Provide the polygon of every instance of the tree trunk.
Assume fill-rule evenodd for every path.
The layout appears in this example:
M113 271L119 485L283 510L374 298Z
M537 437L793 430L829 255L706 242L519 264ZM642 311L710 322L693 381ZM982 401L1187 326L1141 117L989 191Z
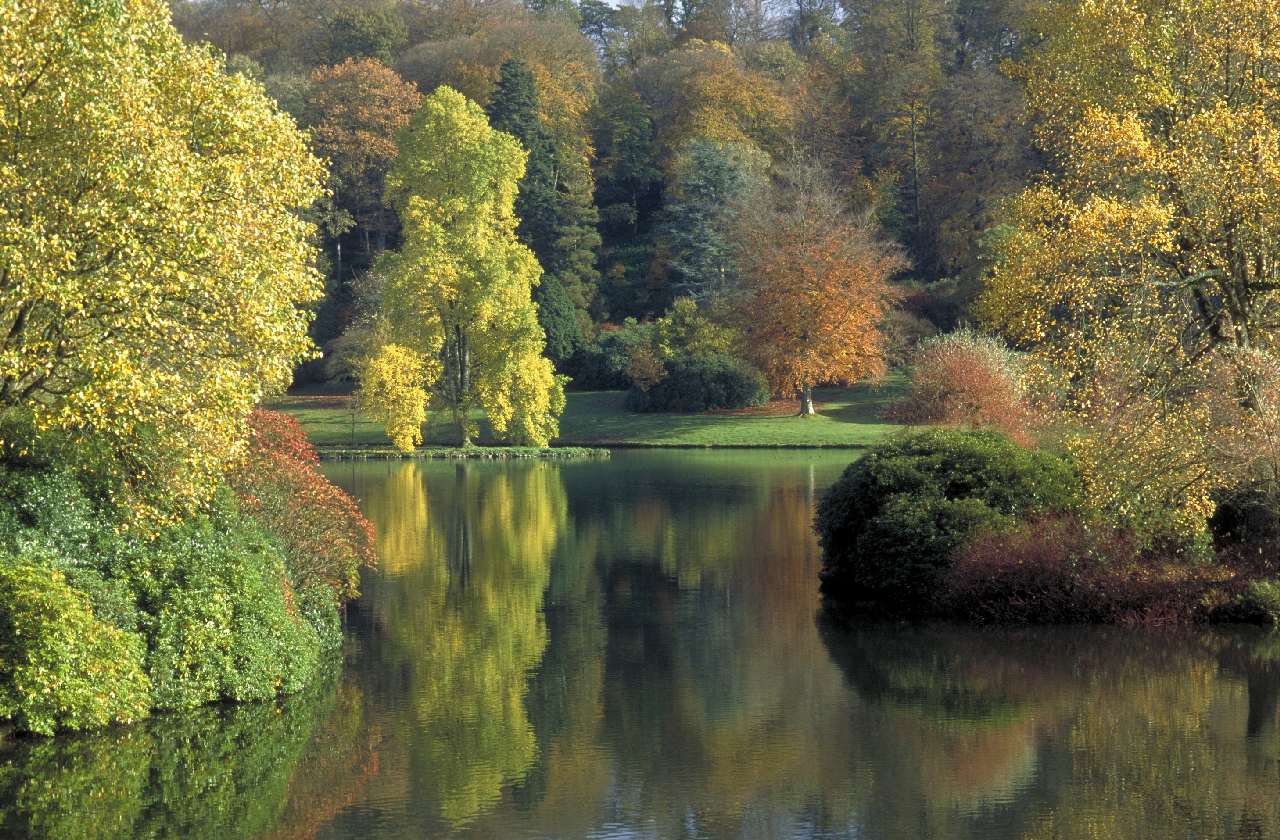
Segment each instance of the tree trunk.
M801 390L799 416L804 417L816 415L811 386L806 384Z
M470 355L469 338L461 328L455 329L456 366L456 395L454 411L455 419L459 429L460 445L466 447L471 445L470 404Z

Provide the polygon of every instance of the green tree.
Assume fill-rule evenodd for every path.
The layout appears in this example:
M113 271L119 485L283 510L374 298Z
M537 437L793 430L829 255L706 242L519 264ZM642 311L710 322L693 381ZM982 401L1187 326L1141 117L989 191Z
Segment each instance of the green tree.
M872 164L877 169L892 174L895 190L887 198L881 216L908 247L914 262L922 265L932 261L934 247L923 190L930 168L937 92L943 81L939 33L946 24L944 4L938 0L894 0L890 2L858 0L849 4L854 34L853 47L862 60L863 70L857 86L866 119L862 130Z
M514 138L491 128L480 106L444 85L427 99L401 138L401 152L387 177L387 198L402 216L405 244L399 252L386 252L374 269L385 277L375 307L370 347L361 371L362 382L380 368L379 379L389 381L385 368L389 360L418 372L417 387L378 388L365 393L365 407L387 423L389 435L404 449L421 440L420 427L410 427L429 399L451 411L462 443L467 444L474 433L472 411L482 407L496 433L543 446L557 433L557 418L564 405L563 386L543 352L545 340L531 295L541 273L535 256L516 236L515 198L527 157Z
M662 235L666 244L671 286L675 294L703 301L726 294L733 288L735 275L734 237L739 205L764 184L769 164L769 157L750 144L725 142L696 138L686 143L673 164L674 173L669 183Z
M330 63L337 64L348 59L371 58L389 64L398 52L406 45L408 35L404 21L393 7L374 8L351 5L339 9L328 22L329 56Z
M116 477L138 510L155 513L207 499L224 467L243 447L246 417L264 395L288 385L293 367L309 350L307 305L321 293L310 227L298 214L321 195L322 165L308 153L304 136L246 75L225 73L223 59L206 48L183 45L161 0L90 3L72 0L41 2L38 15L22 0L0 1L0 369L0 413L27 413L41 430L61 429L76 439L104 439L115 456Z
M493 128L515 136L528 152L528 160L515 205L520 239L532 249L546 273L534 296L539 308L539 320L547 336L549 356L558 363L568 359L582 343L582 331L575 313L573 289L584 304L589 297L587 286L594 292L595 274L594 259L600 236L594 233L595 212L590 195L567 190L559 155L550 131L541 123L536 82L526 63L511 58L502 64L500 77L486 109ZM591 236L584 236L583 226L592 228Z

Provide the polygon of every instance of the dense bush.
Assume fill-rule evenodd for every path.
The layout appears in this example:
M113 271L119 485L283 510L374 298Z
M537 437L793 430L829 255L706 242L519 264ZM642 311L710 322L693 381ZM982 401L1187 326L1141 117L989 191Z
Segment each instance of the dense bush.
M307 622L297 607L297 597L280 552L254 524L237 513L231 500L223 498L213 510L170 529L144 545L131 542L122 553L120 568L137 586L142 625L148 640L148 668L153 684L153 704L160 708L189 708L218 700L259 700L296 691L314 675L321 651L335 640L320 638L321 629Z
M660 380L645 387L636 384L628 392L626 406L631 411L664 411L697 412L715 409L735 409L764 404L770 397L763 375L748 363L721 352L705 351L676 357L665 364L665 374Z
M621 328L603 328L595 341L580 348L565 364L565 371L571 378L571 387L576 390L623 390L631 384L627 371L634 348L647 340L651 326L638 324L631 319Z
M977 533L954 554L952 565L944 580L947 613L956 618L984 623L1089 623L1157 625L1220 621L1272 624L1280 622L1280 585L1267 577L1276 571L1268 562L1241 562L1238 557L1222 556L1214 563L1190 563L1143 548L1138 535L1073 515L1041 517L1000 530Z
M1280 580L1257 580L1249 582L1235 600L1222 610L1223 617L1229 620L1275 626L1280 626Z
M292 583L299 591L320 585L327 586L337 598L344 600L358 595L359 568L375 563L374 529L351 497L326 479L318 470L318 456L295 418L277 412L256 410L250 418L251 435L249 455L229 478L244 511L254 518L283 547Z
M905 396L889 409L891 418L907 423L996 429L1023 445L1030 442L1034 415L1027 398L1018 357L998 339L968 330L960 330L949 334L923 339L910 356L908 367L909 384Z
M1280 498L1262 487L1248 487L1222 496L1216 500L1215 511L1208 524L1215 546L1221 549L1234 546L1280 547Z
M947 572L952 554L972 533L1012 523L1017 518L1073 508L1079 503L1079 478L1065 461L1047 453L1027 451L997 433L933 430L904 437L873 448L864 458L850 465L819 503L816 524L824 554L823 591L839 599L874 602L917 613L935 608L943 575Z
M339 642L338 596L353 587L344 565L334 581L306 566L295 574L281 545L297 548L303 542L270 534L242 512L232 494L223 490L204 512L143 535L121 528L108 507L90 497L75 475L66 469L14 467L0 470L0 661L20 664L5 671L0 692L0 715L30 731L83 728L139 717L150 708L188 708L214 701L264 699L296 691L314 677L325 651ZM293 461L297 439L264 426L261 432L280 459ZM302 501L330 499L323 486ZM302 502L291 509L303 516L310 509ZM330 546L330 559L340 550Z
M680 358L710 353L729 354L740 341L740 333L712 317L690 298L681 298L674 301L669 310L661 317L649 322L639 322L630 317L618 326L604 325L595 342L579 350L566 366L574 388L580 390L624 389L638 384L642 389L664 377L664 368Z
M945 580L947 607L957 617L981 622L1029 623L1112 622L1137 619L1156 610L1163 612L1165 607L1150 578L1142 579L1136 542L1123 533L1070 515L1042 517L1001 530L978 533L956 552Z
M0 560L0 663L0 718L9 718L19 729L48 734L59 728L79 729L133 721L146 716L150 707L149 682L143 670L143 641L138 635L118 629L96 618L86 597L69 586L63 573L51 567L40 558L28 555Z

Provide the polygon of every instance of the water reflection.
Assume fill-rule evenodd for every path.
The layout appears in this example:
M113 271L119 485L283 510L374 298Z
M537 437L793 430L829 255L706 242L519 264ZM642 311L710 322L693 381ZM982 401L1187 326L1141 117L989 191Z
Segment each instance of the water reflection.
M550 578L550 556L567 522L565 492L554 469L536 463L521 469L490 469L463 462L425 476L427 470L408 462L396 465L363 487L367 510L379 528L383 573L366 584L366 595L351 616L362 649L355 666L359 676L397 704L390 724L396 757L386 783L404 791L406 825L463 826L492 806L505 786L523 781L535 761L538 746L525 701L530 672L543 656L548 637L542 604Z
M7 744L0 754L0 837L61 839L150 837L217 838L268 836L279 838L309 836L362 793L362 783L376 772L378 728L364 718L358 687L331 680L283 702L212 708L161 716L140 725L57 739L25 739Z
M820 560L809 526L814 498L843 468L844 457L791 454L622 453L606 464L377 463L333 465L329 474L359 496L378 527L382 564L350 611L343 679L282 705L211 710L93 736L22 743L0 754L0 835L39 837L322 837L985 838L1279 837L1280 833L1280 636L1218 631L1178 637L1083 629L983 630L959 627L841 627L822 619L814 586Z
M860 821L870 836L909 836L923 827L933 837L1114 838L1159 837L1280 837L1276 724L1278 666L1274 636L1246 632L1197 634L1180 638L1103 629L978 630L958 627L844 629L819 621L830 652L861 702L858 751L876 775L877 787L864 805Z

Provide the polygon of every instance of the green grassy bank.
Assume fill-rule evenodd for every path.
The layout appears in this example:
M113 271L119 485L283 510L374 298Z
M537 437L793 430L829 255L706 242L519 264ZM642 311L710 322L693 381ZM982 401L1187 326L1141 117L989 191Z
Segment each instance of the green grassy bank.
M567 395L567 406L560 423L561 433L554 447L603 447L860 448L872 445L901 427L881 419L884 408L901 392L903 380L892 376L881 383L815 391L819 415L807 418L793 416L794 406L778 403L746 411L699 414L635 413L625 410L623 392L572 392ZM284 397L270 407L297 417L313 443L328 457L370 457L364 450L390 448L390 442L379 424L351 411L349 393L303 390ZM448 448L454 437L444 417L433 416L424 430L425 446L414 457L458 457L460 451ZM497 443L487 425L481 421L477 442L483 447ZM520 450L520 457L533 457L539 450Z

